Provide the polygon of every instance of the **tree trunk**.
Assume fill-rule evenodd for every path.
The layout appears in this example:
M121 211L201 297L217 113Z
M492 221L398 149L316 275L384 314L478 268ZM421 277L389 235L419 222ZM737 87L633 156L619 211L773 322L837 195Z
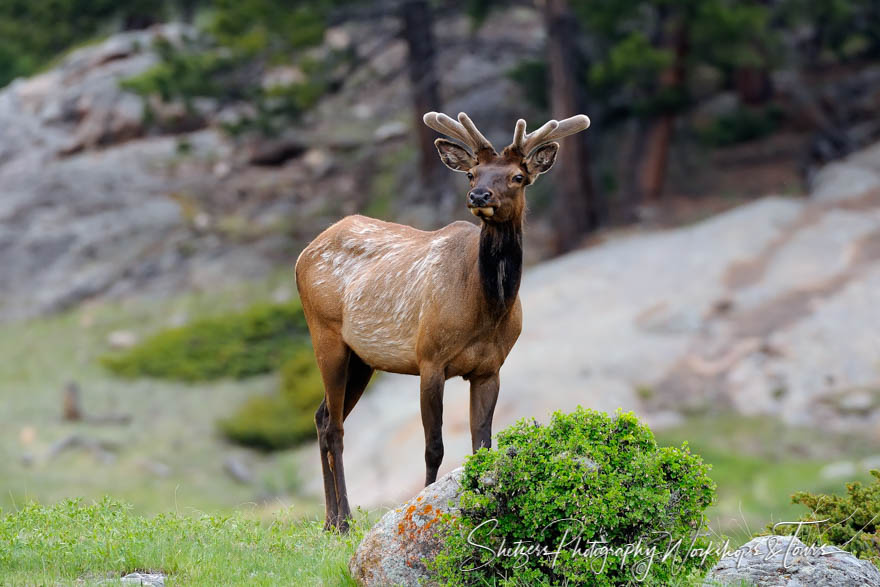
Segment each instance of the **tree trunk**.
M654 203L660 199L665 181L668 158L669 145L671 141L674 122L674 116L670 114L664 114L652 122L647 134L646 143L640 168L640 188L643 202Z
M435 67L435 46L432 28L433 20L429 3L425 0L406 0L399 6L399 13L403 28L402 33L409 49L408 70L411 87L413 112L413 122L418 141L420 178L424 188L423 197L438 196L437 190L440 186L440 178L441 164L434 145L435 133L423 123L422 118L425 113L439 109L439 85Z
M673 111L666 111L653 121L647 135L647 142L642 161L639 167L639 183L643 201L650 202L657 202L662 195L668 164L668 154L673 132L676 115ZM661 92L669 94L679 94L686 78L686 59L688 52L688 36L686 16L681 15L672 35L663 34L664 39L671 39L671 43L664 40L663 44L674 50L674 61L671 67L661 74L659 86Z
M590 171L590 159L586 133L578 133L565 139L559 153L554 176L556 191L553 210L554 226L557 232L556 253L562 253L577 247L585 234L597 228L600 222L600 210ZM545 23L547 34L546 54L549 72L549 80L551 115L554 119L562 119L584 112L584 96L578 77L582 63L575 41L578 37L577 22L570 10L566 0L545 0Z

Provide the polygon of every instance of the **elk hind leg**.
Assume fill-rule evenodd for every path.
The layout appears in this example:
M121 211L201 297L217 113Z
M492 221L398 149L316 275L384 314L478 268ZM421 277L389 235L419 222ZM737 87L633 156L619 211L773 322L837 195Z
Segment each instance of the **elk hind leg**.
M343 419L347 417L354 407L362 395L368 384L375 370L368 365L356 354L352 351L350 355L348 367L344 405Z
M319 407L316 421L323 415L323 421L318 424L319 445L322 457L322 468L326 460L325 479L325 496L328 507L326 515L325 527L335 527L343 532L347 531L350 514L345 483L343 460L343 424L348 366L350 351L340 337L328 333L317 337L313 331L313 339L318 366L321 373L325 389L325 399L322 404L326 410L325 416Z
M338 505L336 497L335 483L333 477L333 473L329 463L329 446L325 441L324 434L329 418L326 399L323 399L315 415L315 421L318 434L325 496L325 520L324 529L328 530L336 526L338 514Z

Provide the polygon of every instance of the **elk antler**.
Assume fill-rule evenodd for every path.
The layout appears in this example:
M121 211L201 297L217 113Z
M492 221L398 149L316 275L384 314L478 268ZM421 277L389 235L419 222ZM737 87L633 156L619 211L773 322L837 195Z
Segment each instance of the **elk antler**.
M495 155L495 149L488 140L476 127L469 117L463 112L459 113L457 121L442 113L430 112L423 115L423 120L426 125L439 132L460 141L470 148L475 155L479 155L481 151L487 150Z
M508 149L519 151L525 157L540 145L568 136L587 129L590 125L590 119L585 115L581 114L559 121L551 120L531 133L525 134L526 123L523 119L519 119L516 124L513 140Z

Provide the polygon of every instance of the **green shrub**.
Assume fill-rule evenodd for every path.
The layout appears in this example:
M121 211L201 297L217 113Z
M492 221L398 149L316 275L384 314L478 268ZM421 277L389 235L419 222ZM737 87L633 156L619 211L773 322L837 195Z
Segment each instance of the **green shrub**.
M663 583L689 575L715 558L700 559L700 551L690 550L691 542L704 527L702 512L713 500L714 484L707 475L709 467L687 449L658 447L652 433L631 414L618 413L616 417L581 408L570 414L556 413L547 427L525 419L498 434L496 450L481 450L467 460L463 477L460 518L447 518L443 550L432 565L442 582L458 585L586 584L610 585L636 582L635 576L645 572L648 583ZM622 553L609 553L602 568L602 557L592 559L575 551L589 552L591 541L602 541L611 549L637 543L640 539L645 547L654 542L659 550L651 565L645 565L645 555L624 557ZM499 548L513 549L518 545L540 549L526 556L496 556ZM666 561L659 560L679 538L683 543ZM703 538L696 538L696 544L703 545Z
M798 536L806 545L819 544L830 544L852 553L860 558L868 559L876 564L880 564L880 470L870 470L871 475L876 479L868 486L857 482L847 483L847 496L817 494L798 492L792 496L792 502L806 506L812 512L800 518L800 522L824 522L820 524L805 524L799 528L794 525L769 526L768 529L777 534L792 534L797 531Z
M190 382L213 380L226 377L241 378L274 371L297 350L308 344L308 332L301 306L297 302L275 305L259 305L241 313L203 319L182 327L161 331L124 353L104 356L100 359L104 366L117 375L130 378L143 376L179 380Z
M700 138L707 145L719 147L727 146L762 138L776 131L780 124L783 115L781 110L776 106L770 106L764 109L756 110L745 108L740 108L733 112L718 117L707 127L699 131Z
M302 347L281 367L281 393L249 398L234 415L218 423L222 432L230 441L262 450L281 450L315 438L314 414L324 396L324 388L311 347Z

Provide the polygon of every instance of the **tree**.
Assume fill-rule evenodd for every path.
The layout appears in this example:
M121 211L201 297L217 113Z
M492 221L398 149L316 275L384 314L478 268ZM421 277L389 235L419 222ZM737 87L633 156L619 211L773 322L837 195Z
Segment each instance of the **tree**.
M565 148L561 149L557 164L560 168L556 174L557 193L554 202L554 226L556 230L555 252L562 253L577 247L583 235L597 228L600 222L600 210L598 198L591 177L589 152L585 132L567 138ZM578 74L582 69L582 57L576 44L578 36L578 24L566 0L546 0L544 8L545 25L547 33L546 52L548 65L551 115L560 120L586 111L583 90Z
M426 0L405 0L399 5L398 12L401 23L401 33L409 49L407 67L409 76L413 115L413 126L416 131L419 154L420 174L424 188L429 191L443 181L440 175L442 167L434 146L435 133L422 122L423 114L440 108L439 83L435 66L435 45L432 27L433 23L431 8ZM432 199L440 194L424 194Z

